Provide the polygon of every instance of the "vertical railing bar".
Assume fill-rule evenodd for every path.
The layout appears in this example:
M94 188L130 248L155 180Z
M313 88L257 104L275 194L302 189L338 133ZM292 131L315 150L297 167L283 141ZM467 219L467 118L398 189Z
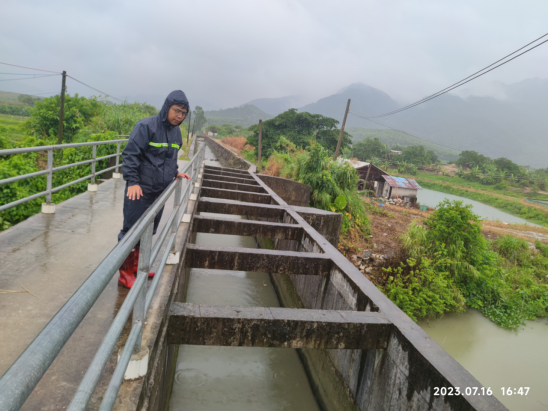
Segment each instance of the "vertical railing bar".
M137 278L143 277L147 279L150 268L150 258L151 254L154 220L152 220L140 240L140 252L138 265ZM135 303L133 311L133 322L145 322L145 311L146 289L144 286L140 291ZM141 335L136 343L134 350L135 349L138 353L141 349Z
M119 173L119 164L120 150L121 144L119 141L117 144L117 150L116 155L117 153L116 160L116 164L115 173Z
M132 353L133 352L132 347L136 345L142 333L143 326L143 322L135 322L133 325L117 365L109 383L107 390L104 395L103 399L99 408L100 411L110 411L115 403L119 389L122 384L126 370L131 359Z
M95 177L96 163L96 159L97 145L93 145L92 152L92 173L91 184L95 184Z
M48 149L47 154L48 157L47 162L47 168L48 172L47 177L47 189L46 202L47 204L51 204L52 193L53 171L52 172L53 166L53 149Z
M175 243L176 234L171 234L170 238L166 248L159 265L156 270L156 274L151 283L147 292L145 304L145 312L147 312L149 308L153 298L154 294L159 282L161 277L170 252L172 243Z

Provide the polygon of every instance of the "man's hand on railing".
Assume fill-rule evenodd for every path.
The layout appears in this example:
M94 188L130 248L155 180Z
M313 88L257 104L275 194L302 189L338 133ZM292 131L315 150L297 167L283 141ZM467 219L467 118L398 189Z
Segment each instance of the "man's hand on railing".
M134 186L129 186L127 192L127 197L131 200L139 199L139 198L143 196L143 193L141 187L138 185L132 185Z
M188 175L184 173L178 173L177 176L177 178L183 178L190 179L192 178Z

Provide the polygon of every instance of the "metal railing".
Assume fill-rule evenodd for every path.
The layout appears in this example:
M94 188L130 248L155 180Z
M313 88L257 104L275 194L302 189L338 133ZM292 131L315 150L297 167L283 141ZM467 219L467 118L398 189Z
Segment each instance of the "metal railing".
M0 410L16 410L20 408L61 350L64 345L92 307L135 245L140 241L140 252L137 277L89 367L76 393L67 410L85 410L89 401L127 321L133 310L132 328L101 404L100 410L111 410L122 382L133 352L141 349L142 333L144 321L168 257L175 245L176 234L197 179L204 157L205 147L203 143L181 172L191 175L191 179L175 179L132 227L123 238L51 320L0 379ZM154 218L170 197L174 192L174 209L153 246L152 241ZM148 291L146 289L148 273L166 239L168 242Z
M75 184L91 179L91 184L95 184L97 175L113 170L118 173L122 163L119 162L121 153L121 144L128 141L127 139L120 139L118 140L78 143L57 145L8 149L0 150L0 156L36 152L47 151L47 168L44 170L0 180L0 185L11 183L21 180L43 175L47 175L46 191L41 192L15 201L4 205L0 205L0 211L2 211L29 201L41 197L46 196L46 203L51 205L51 200L52 194ZM87 147L92 145L92 159L71 164L53 167L53 151L77 147ZM57 187L53 189L53 173L59 171L79 166L85 165L91 163L93 172L89 175ZM98 145L117 144L117 153L96 158ZM109 167L100 171L96 171L96 162L108 159L113 157L117 158L115 166ZM115 137L127 137L127 135L119 135Z

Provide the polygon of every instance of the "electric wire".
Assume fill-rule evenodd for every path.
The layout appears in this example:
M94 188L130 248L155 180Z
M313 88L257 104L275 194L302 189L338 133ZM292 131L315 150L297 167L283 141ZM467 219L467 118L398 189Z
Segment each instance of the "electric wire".
M46 77L59 76L58 74L54 74L50 75L36 75L32 77L23 78L7 79L0 79L0 81L13 81L20 80L33 79L37 79Z
M0 62L0 64L7 65L9 66L22 68L39 71L54 73L58 74L62 74L61 72L51 71L50 70L38 69L22 66L6 63Z
M510 54L463 79L439 91L420 100L398 109L378 115L364 116L370 118L376 118L383 117L398 113L424 103L450 91L486 74L495 69L538 47L548 42L548 39L519 54L488 70L488 68L514 54L535 42L548 35L546 34L531 42Z

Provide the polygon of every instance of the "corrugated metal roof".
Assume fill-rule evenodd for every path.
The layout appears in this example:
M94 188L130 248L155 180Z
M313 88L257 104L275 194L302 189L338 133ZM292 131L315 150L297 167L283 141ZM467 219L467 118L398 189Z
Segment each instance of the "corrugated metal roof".
M336 160L340 162L345 162L349 163L355 168L359 168L364 166L368 166L370 164L367 162L363 162L358 160L352 159L344 159L340 157Z
M384 175L380 177L384 178L387 181L391 187L397 187L411 189L417 189L421 190L422 189L420 185L413 179L409 179L401 177L385 175Z

